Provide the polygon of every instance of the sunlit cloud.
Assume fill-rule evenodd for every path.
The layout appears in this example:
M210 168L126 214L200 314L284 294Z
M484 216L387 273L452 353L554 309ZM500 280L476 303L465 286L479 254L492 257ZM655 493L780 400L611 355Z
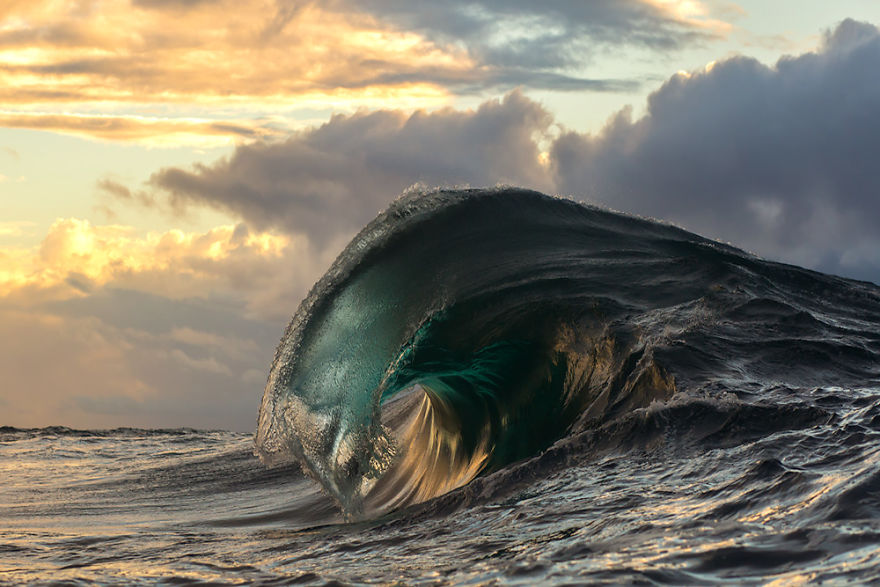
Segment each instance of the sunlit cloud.
M87 220L69 218L57 220L49 229L39 246L34 248L0 247L0 299L26 305L53 300L64 300L87 296L105 287L128 288L173 298L220 296L241 301L250 314L262 316L286 315L297 295L302 295L315 278L326 260L313 250L305 236L287 235L249 231L244 224L221 226L206 232L187 232L176 230L138 235L130 227L114 225L93 225ZM0 224L0 233L19 234L26 226L16 223Z
M726 35L733 29L733 25L729 22L712 17L712 11L706 2L698 0L646 0L651 4L677 20L690 26L718 35ZM743 9L733 4L721 6L719 12L726 13L730 16L740 16L744 13Z
M0 237L18 237L31 235L35 223L28 221L0 221Z
M38 247L0 246L0 372L4 373L5 416L25 426L62 422L83 427L149 426L160 420L172 426L192 425L246 430L253 425L253 406L263 384L265 370L286 319L329 263L335 251L316 250L304 235L251 231L243 224L218 226L206 231L172 230L143 234L125 225L95 225L84 219L62 218L50 225ZM0 235L32 234L39 227L28 222L2 222ZM34 389L40 390L41 402L27 401Z
M257 113L288 107L295 101L300 108L314 107L354 109L397 100L417 106L435 106L448 102L450 94L432 80L415 79L407 73L427 69L452 78L475 67L466 55L440 49L413 33L390 30L363 16L357 19L325 14L318 6L306 7L267 37L267 25L277 8L272 0L228 1L190 3L109 1L99 3L75 1L20 3L6 7L0 19L0 102L6 106L0 126L41 129L109 139L147 141L152 137L170 136L169 143L215 141L219 136L257 138L273 131L265 126L226 120L169 120L150 116L148 111L162 104L186 104L210 118L218 108L233 109L245 119ZM113 109L120 104L129 111L108 117L94 115L94 109Z
M17 128L49 131L76 136L140 143L157 146L191 145L205 147L223 145L253 139L270 140L287 134L285 129L274 128L251 121L225 121L201 119L161 118L132 115L122 116L86 114L61 114L0 111L0 127Z
M465 69L471 66L466 57L443 51L412 33L385 30L366 19L345 19L336 14L329 23L327 14L316 6L305 7L267 40L265 33L268 15L275 13L275 3L267 0L204 2L185 11L167 10L173 3L132 5L126 0L111 0L85 8L82 2L52 2L52 10L22 9L22 17L8 16L0 30L0 72L15 92L7 92L3 99L8 102L12 94L21 93L29 103L41 95L44 101L90 101L94 99L155 102L298 95L304 92L339 88L365 88L372 77L403 67L408 69L426 66Z
M506 4L488 0L469 6L457 1L446 8L449 18L436 23L437 8L422 2L356 2L329 0L295 3L282 0L137 0L38 0L26 2L5 2L0 10L0 105L0 126L48 130L103 139L175 145L261 138L296 124L262 124L258 120L271 112L285 111L294 119L309 108L351 113L360 108L432 109L451 104L456 95L511 89L521 85L539 89L629 92L639 87L639 80L591 78L583 73L595 45L631 45L673 49L717 34L709 29L701 4L642 0L591 3L583 6L556 3L538 8L519 6L520 16ZM171 105L185 105L194 113L190 119L165 119L155 111Z

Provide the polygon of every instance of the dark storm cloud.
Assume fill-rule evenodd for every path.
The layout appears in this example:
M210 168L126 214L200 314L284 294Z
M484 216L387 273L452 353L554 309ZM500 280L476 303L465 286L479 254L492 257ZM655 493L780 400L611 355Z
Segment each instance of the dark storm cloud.
M826 270L880 281L880 168L877 164L880 142L880 33L875 26L848 20L827 35L819 52L781 59L773 68L741 56L721 62L706 72L672 78L650 97L646 116L634 122L624 110L597 137L568 132L557 140L551 153L559 192L585 197L625 211L669 219L707 235L728 240L762 254Z
M488 101L474 111L444 110L432 113L418 112L411 115L387 111L333 117L328 123L278 144L253 144L239 147L232 156L211 166L198 165L194 169L166 168L153 175L151 185L177 209L190 204L206 204L237 214L259 229L274 228L307 233L314 242L325 243L337 235L353 233L386 206L392 197L416 182L439 185L514 183L548 189L546 170L539 164L535 136L546 132L552 121L548 112L516 91L500 101Z

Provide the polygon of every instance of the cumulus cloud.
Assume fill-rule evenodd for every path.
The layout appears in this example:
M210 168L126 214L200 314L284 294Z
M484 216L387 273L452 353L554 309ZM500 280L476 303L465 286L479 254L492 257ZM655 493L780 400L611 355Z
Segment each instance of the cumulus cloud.
M647 114L636 121L623 110L596 136L567 132L555 142L551 155L558 191L595 200L626 211L669 219L710 236L728 240L762 254L837 273L880 280L880 265L858 252L880 248L876 218L880 217L880 173L874 159L880 150L880 77L871 74L880 66L880 31L872 25L847 20L827 34L819 50L796 57L784 57L772 68L742 56L719 62L705 71L675 76L649 97Z
M193 426L247 430L253 425L262 382L256 374L265 372L284 323L329 260L303 237L251 231L244 224L218 227L206 232L187 233L177 230L140 236L124 226L97 226L80 219L60 219L51 226L38 248L0 248L0 371L4 372L3 396L10 406L4 410L5 422L29 427L61 423L80 427L135 426ZM40 401L32 401L37 389Z
M37 250L8 247L0 249L0 298L19 302L75 298L106 286L147 292L171 298L204 297L208 294L240 302L249 315L264 318L274 318L288 314L292 305L304 294L327 262L327 253L315 249L305 236L294 234L287 235L250 231L245 224L221 226L203 233L186 233L178 229L138 236L129 227L112 225L96 226L85 220L70 218L57 220L49 229Z
M379 212L397 194L414 183L486 185L501 182L550 189L546 171L540 160L537 141L549 133L553 117L539 105L515 91L501 100L488 101L473 111L442 110L432 113L420 112L410 115L392 110L333 117L326 125L295 135L284 143L241 145L232 156L211 166L200 165L192 169L166 168L153 175L150 183L160 199L167 197L174 208L194 204L209 205L236 214L259 229L273 228L308 234L311 240L322 244L341 235L347 238Z

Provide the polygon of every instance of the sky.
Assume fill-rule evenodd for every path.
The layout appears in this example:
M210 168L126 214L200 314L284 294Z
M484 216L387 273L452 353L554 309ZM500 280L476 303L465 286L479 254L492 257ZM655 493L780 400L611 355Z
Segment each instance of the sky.
M0 15L0 425L108 428L123 426L253 430L273 350L300 301L354 233L410 186L522 186L672 223L772 259L880 284L880 29L880 1L817 2L798 0L447 0L2 0Z

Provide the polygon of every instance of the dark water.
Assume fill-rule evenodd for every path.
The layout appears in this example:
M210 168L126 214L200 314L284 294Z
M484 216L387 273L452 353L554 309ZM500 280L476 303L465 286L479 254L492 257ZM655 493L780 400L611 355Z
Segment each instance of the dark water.
M514 189L407 195L365 228L303 302L278 348L264 395L256 437L225 432L120 430L107 432L2 429L0 438L0 581L297 583L513 584L654 583L807 583L880 581L880 287L765 261L675 228Z

